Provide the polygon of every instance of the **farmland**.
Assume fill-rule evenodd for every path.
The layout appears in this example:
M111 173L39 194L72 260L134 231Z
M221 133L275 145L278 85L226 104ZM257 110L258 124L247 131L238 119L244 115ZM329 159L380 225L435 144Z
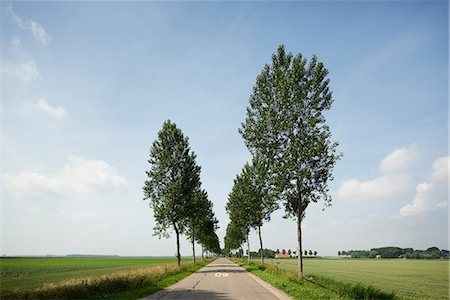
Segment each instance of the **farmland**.
M398 296L402 298L431 299L449 299L449 260L429 260L375 259L304 259L304 268L306 275L311 274L328 277L341 282L356 284L359 283L366 285L370 285L388 292L393 292ZM270 259L266 262L277 265L281 268L292 270L296 270L297 264L297 259Z
M439 260L361 259L304 259L304 266L306 275L311 274L328 277L343 283L370 285L387 292L393 292L401 298L423 299L427 298L440 299L449 299L449 260ZM173 265L177 261L173 258L161 257L70 257L57 257L53 258L0 258L0 291L3 296L14 290L26 290L38 288L45 285L76 279L121 273L138 271L162 265ZM297 259L267 259L266 263L276 265L281 268L296 271ZM191 261L187 257L184 261Z
M0 294L4 294L10 291L15 290L34 289L46 284L87 277L90 276L101 276L124 271L141 270L149 267L176 263L176 258L158 257L63 257L47 258L38 257L34 258L0 258Z

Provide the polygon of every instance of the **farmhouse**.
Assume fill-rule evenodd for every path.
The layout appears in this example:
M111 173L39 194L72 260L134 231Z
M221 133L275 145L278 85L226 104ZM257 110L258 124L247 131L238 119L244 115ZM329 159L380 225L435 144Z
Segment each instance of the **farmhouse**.
M279 254L275 254L275 258L289 258L292 256L290 255L286 253L287 254L277 253Z

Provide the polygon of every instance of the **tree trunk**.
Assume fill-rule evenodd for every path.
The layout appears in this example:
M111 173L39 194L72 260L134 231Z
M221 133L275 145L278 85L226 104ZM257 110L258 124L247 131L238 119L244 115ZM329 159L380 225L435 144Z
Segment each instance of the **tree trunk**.
M195 240L194 229L194 225L192 228L192 247L193 257L193 261L194 265L196 263L195 252Z
M262 239L261 230L261 226L258 227L259 237L260 244L261 258L261 265L264 265L264 253Z
M202 260L206 259L204 257L204 252L203 243L201 246Z
M174 223L174 229L176 234L177 250L177 255L176 253L177 261L177 266L180 267L181 263L180 246L179 236L179 232L177 227Z
M248 252L248 263L250 263L250 245L249 236L249 232L247 235Z
M302 262L303 257L302 242L301 222L301 211L299 208L297 211L297 226L298 246L298 275L301 277L303 277L303 260Z
M192 241L192 245L193 257L193 261L194 265L196 263L195 252L195 242L193 238Z

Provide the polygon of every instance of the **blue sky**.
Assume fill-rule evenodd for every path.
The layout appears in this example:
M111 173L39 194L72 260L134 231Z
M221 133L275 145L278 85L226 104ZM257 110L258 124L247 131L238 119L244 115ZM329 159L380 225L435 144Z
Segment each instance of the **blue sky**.
M220 222L219 236L222 240L228 220L224 207L234 179L250 156L237 130L244 119L249 96L257 75L280 43L293 53L301 52L308 59L315 53L328 69L335 101L327 116L334 138L339 141L344 157L336 166L331 187L333 206L322 211L322 203L309 206L304 223L304 247L326 255L335 255L338 250L359 249L392 245L419 248L435 246L448 249L448 2L444 1L349 2L169 2L94 2L27 2L1 3L2 165L2 255L90 253L129 255L173 255L176 241L152 237L153 213L143 200L142 189L150 146L165 119L173 120L188 137L202 167L202 183L209 194ZM263 228L265 248L295 249L296 227L292 220L284 220L280 209ZM190 255L189 243L182 240L182 255ZM251 245L257 247L256 233L252 233Z

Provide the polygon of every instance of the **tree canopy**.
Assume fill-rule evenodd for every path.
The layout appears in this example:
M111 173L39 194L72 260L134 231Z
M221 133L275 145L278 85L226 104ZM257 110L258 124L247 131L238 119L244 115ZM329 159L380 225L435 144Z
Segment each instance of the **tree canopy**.
M237 224L233 222L231 222L227 225L226 234L224 239L225 245L225 252L229 253L232 250L239 249L244 241L246 240L246 234L242 228Z
M195 264L195 241L199 242L203 247L205 249L211 251L215 250L214 239L215 232L218 228L217 225L218 221L215 217L213 209L213 203L208 198L207 191L198 189L194 194L187 208L187 235L192 244L193 260Z
M164 122L162 129L158 133L157 139L153 143L151 147L149 160L150 170L146 172L148 179L145 181L143 189L144 193L144 200L149 199L150 205L153 210L155 222L154 235L168 237L171 230L175 231L177 243L177 262L180 266L181 255L180 250L179 236L185 232L189 225L189 214L192 207L192 203L196 198L196 193L200 188L200 168L195 161L196 157L195 153L191 151L188 138L183 135L181 129L177 128L176 124L169 120Z
M290 53L286 53L282 44L272 56L272 63L264 66L261 73L257 77L253 92L249 100L246 117L240 129L241 133L250 152L267 163L270 181L270 185L275 189L279 198L283 201L286 217L295 218L297 222L299 257L299 274L302 275L301 223L309 203L323 199L326 207L331 204L328 186L328 182L333 179L332 174L333 168L340 155L335 153L338 143L331 141L331 133L323 113L330 108L333 101L332 94L329 86L328 71L315 55L308 63L299 52L295 57Z

